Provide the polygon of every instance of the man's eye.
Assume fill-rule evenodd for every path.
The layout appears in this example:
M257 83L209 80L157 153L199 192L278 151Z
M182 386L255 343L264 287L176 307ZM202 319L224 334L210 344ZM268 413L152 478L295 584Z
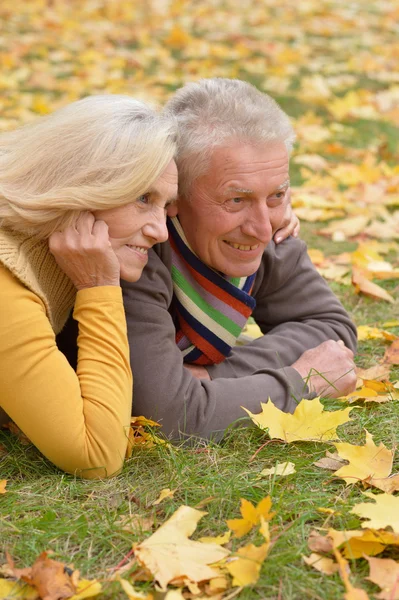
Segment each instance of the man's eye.
M241 204L243 202L243 198L237 197L235 198L230 198L228 202L233 205L237 206Z
M148 204L149 200L149 194L143 194L137 198L137 202L144 204Z

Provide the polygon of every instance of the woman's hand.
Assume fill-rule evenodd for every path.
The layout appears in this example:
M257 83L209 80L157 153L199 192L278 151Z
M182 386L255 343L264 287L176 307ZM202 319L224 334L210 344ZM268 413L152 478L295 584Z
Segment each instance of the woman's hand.
M62 232L54 232L49 239L49 248L59 266L72 281L78 290L100 286L120 286L120 265L117 257L112 249L108 234L108 227L104 221L98 220L89 212L83 212L79 217L75 226L67 228Z
M294 237L298 237L300 229L300 223L298 218L293 211L291 203L291 192L289 188L287 191L287 204L283 219L280 228L276 232L274 236L274 240L276 244L279 244L291 235Z

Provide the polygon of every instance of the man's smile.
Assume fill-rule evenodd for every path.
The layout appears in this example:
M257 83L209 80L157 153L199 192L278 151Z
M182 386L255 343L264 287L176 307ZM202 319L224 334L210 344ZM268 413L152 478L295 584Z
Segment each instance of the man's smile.
M244 251L252 251L257 249L260 245L259 243L254 245L247 245L230 242L226 240L224 240L226 244L235 249L241 250Z

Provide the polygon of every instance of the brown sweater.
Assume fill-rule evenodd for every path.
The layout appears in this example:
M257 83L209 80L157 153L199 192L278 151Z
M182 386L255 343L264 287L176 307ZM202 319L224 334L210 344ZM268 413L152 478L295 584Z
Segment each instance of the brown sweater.
M132 366L135 384L133 410L135 415L144 415L160 422L166 435L177 437L182 434L192 434L207 438L224 430L233 422L244 417L243 405L255 413L260 411L260 403L270 398L283 411L292 412L300 399L309 397L308 389L297 371L290 366L307 350L329 339L337 340L342 339L349 348L356 350L356 329L345 310L312 265L302 241L290 238L278 246L271 242L264 253L256 280L253 293L257 303L253 316L265 335L246 346L235 347L223 363L207 367L212 380L198 380L184 367L180 350L176 347L173 308L173 289L171 277L171 252L168 242L156 246L149 252L149 262L139 281L134 283L122 282Z

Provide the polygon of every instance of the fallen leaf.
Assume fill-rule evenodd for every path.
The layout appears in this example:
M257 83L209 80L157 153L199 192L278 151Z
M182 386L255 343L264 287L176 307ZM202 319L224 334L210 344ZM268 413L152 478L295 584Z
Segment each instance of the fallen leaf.
M328 553L332 552L334 546L331 538L327 536L324 536L315 530L312 530L309 535L308 542L309 549L316 553L321 553L319 552Z
M391 527L395 533L399 533L399 498L386 493L376 495L371 492L364 492L365 495L375 500L375 504L369 503L361 503L354 506L350 512L364 518L370 519L362 524L362 527L366 528L383 529L387 527Z
M287 476L296 472L295 468L295 464L291 462L287 462L279 463L277 462L276 466L266 469L264 469L259 473L258 478L262 476Z
M39 595L37 590L33 587L21 582L2 579L0 579L0 598L3 600L35 600L39 599Z
M399 600L399 563L391 559L385 558L382 559L369 557L365 556L369 564L370 570L369 577L365 578L377 585L383 590L375 597L381 600Z
M135 556L141 564L150 570L162 590L165 590L169 582L179 577L186 577L194 582L208 580L218 575L217 570L207 566L226 557L229 551L215 544L204 544L187 538L195 531L198 521L207 513L182 505L151 537L135 547Z
M342 241L355 236L362 232L369 221L370 220L368 216L359 215L359 216L354 217L343 220L333 222L325 228L320 230L318 233L329 236L339 233L342 235Z
M268 429L269 436L273 439L275 438L283 440L289 443L296 441L309 441L324 442L336 439L338 438L336 431L337 426L349 421L349 414L353 408L350 407L343 410L333 411L325 411L318 397L312 400L302 400L297 406L293 414L286 413L277 408L269 399L269 403L261 403L262 411L260 414L254 414L244 408L256 425L263 429Z
M83 600L86 598L90 598L96 596L102 592L102 587L101 583L95 580L90 580L82 579L77 582L77 592L68 600Z
M351 583L349 578L350 574L350 570L349 565L347 561L340 553L337 549L334 549L334 553L336 560L338 564L338 570L341 578L344 584L346 589L346 593L344 595L345 600L369 600L368 596L364 590L354 587Z
M7 492L6 488L7 482L7 480L5 479L1 480L0 481L0 494L3 494Z
M376 365L367 369L357 368L356 371L357 377L363 380L365 379L370 380L370 379L375 380L384 379L388 380L389 378L391 366L389 365Z
M324 557L316 553L312 553L309 557L305 556L301 556L307 565L312 567L323 574L330 575L338 571L338 565L332 558Z
M61 600L64 598L69 598L75 594L77 587L72 577L65 568L65 564L54 560L48 557L47 553L43 552L36 560L32 566L28 568L20 569L15 568L13 562L9 557L9 563L14 573L14 576L24 581L35 588L41 598L46 598L46 600Z
M361 341L379 339L389 341L393 341L399 337L396 335L378 328L364 325L357 327L358 336L358 340ZM373 380L373 377L369 378Z
M150 593L142 592L135 589L131 584L131 583L124 579L120 578L119 581L123 590L126 594L129 600L153 600L154 596Z
M383 359L383 363L387 364L399 365L399 340L395 340L391 345L392 346L388 347L386 351Z
M207 544L211 543L219 545L223 545L229 542L231 535L231 531L226 531L225 533L219 536L214 537L208 536L199 538L199 541L203 543Z
M313 463L317 467L323 468L334 471L347 464L348 464L348 461L339 457L338 453L331 453L328 451L326 451L326 456Z
M161 490L159 497L152 503L152 507L160 504L164 499L168 498L172 498L177 490L177 488L173 490L168 489L170 488L166 488Z
M370 297L374 299L380 300L384 300L391 303L395 302L393 297L385 290L365 277L364 273L354 267L352 273L352 282L357 292L361 292Z
M262 564L268 553L270 544L266 543L260 546L256 546L252 544L239 548L235 555L230 558L225 567L233 578L233 586L245 586L255 584L258 580Z
M372 435L366 431L366 442L364 446L359 446L347 443L334 443L340 458L347 460L349 464L342 467L333 474L339 477L343 478L347 484L352 484L357 482L366 480L370 482L375 479L375 480L387 478L391 473L393 461L393 452L385 447L382 441L378 447L374 444Z
M231 519L226 521L228 528L234 532L235 536L239 538L244 536L247 533L255 526L259 524L261 517L269 521L276 514L270 512L272 502L270 496L267 496L260 501L255 507L251 502L245 499L241 499L240 511L243 519Z

